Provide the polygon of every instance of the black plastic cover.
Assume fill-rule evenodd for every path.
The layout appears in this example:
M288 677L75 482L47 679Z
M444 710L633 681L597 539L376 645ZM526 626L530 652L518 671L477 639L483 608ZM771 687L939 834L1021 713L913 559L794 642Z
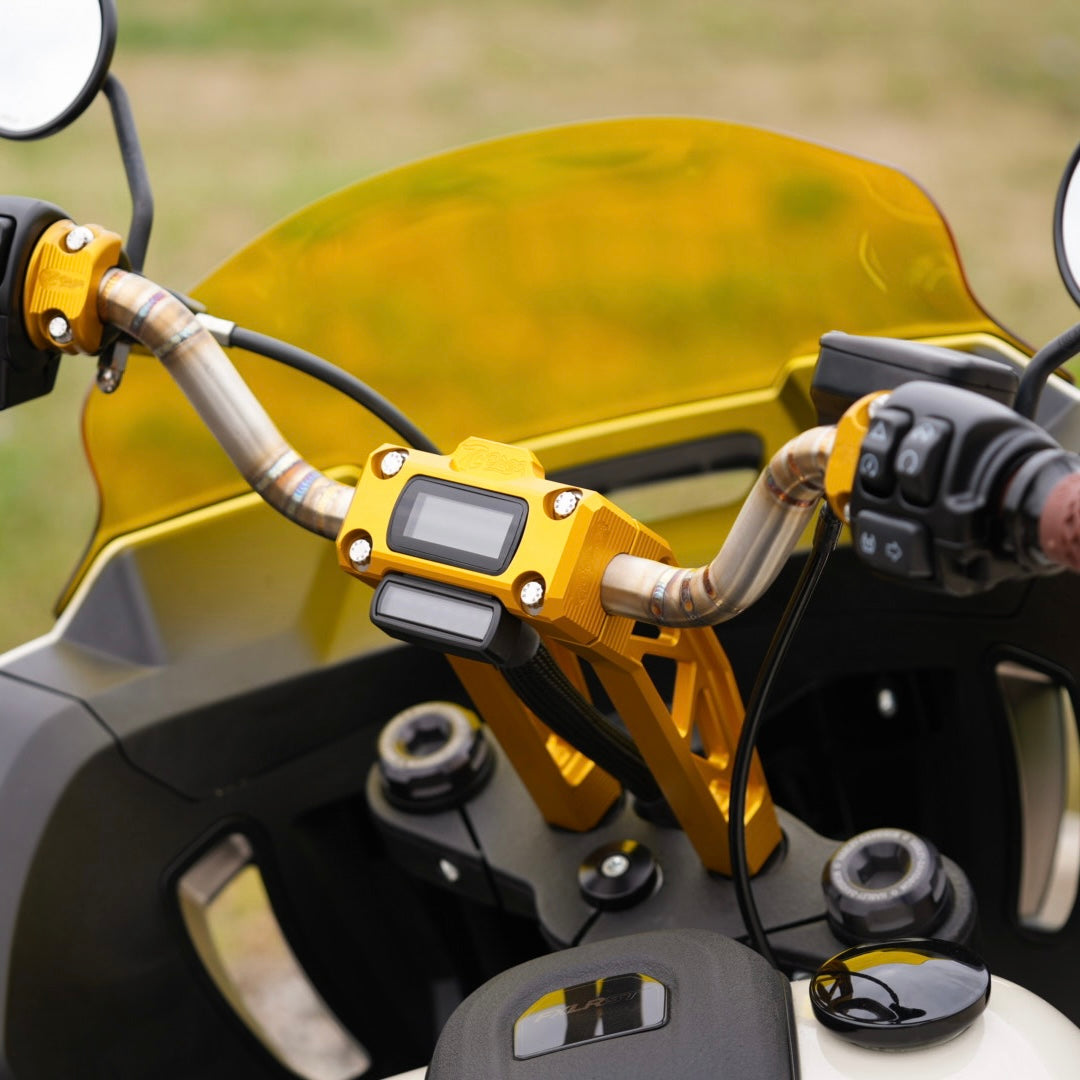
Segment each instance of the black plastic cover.
M822 424L835 423L854 402L872 392L892 389L914 380L941 382L971 390L1011 407L1019 384L1019 374L1007 363L949 349L900 339L851 335L834 330L821 338L819 357L811 387L811 395Z
M401 574L387 574L377 587L370 609L371 621L386 633L401 640L472 659L486 661L500 666L520 664L535 655L540 641L535 630L508 612L497 599L483 594Z
M570 1075L594 1080L675 1077L681 1080L793 1080L798 1074L790 993L787 981L754 952L729 938L704 930L670 930L628 936L583 946L539 958L502 973L477 990L458 1007L443 1030L428 1072L428 1080L490 1077L505 1080L563 1080ZM647 1029L637 1025L602 1039L560 1047L542 1055L519 1060L513 1054L515 1023L547 995L628 974L642 973L667 988L667 1022ZM593 998L579 1005L596 1013L607 1006Z

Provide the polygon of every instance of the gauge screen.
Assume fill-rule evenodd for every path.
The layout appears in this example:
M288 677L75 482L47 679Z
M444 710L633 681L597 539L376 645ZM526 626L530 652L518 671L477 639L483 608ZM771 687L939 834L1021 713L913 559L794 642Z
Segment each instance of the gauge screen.
M491 574L501 573L509 564L520 542L528 512L528 505L523 499L427 477L413 477L404 488L391 517L387 540L392 550Z

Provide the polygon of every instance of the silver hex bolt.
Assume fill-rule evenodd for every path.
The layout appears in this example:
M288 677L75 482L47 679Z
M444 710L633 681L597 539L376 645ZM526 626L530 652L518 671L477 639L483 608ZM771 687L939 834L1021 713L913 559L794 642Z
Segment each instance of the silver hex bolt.
M98 370L96 377L96 383L100 391L106 394L114 393L118 388L120 384L120 379L116 370L110 367L103 367Z
M389 478L394 476L402 470L408 455L402 451L391 451L384 455L380 462L379 469L384 478Z
M73 339L73 332L70 324L66 318L61 314L57 314L48 321L47 330L50 337L54 342L60 345L65 345L70 344Z
M94 235L92 231L85 226L77 226L68 232L64 239L64 246L68 252L73 253L80 251L94 240Z
M581 495L579 492L567 490L559 493L554 500L553 505L553 510L556 517L562 519L569 517L575 511L581 500Z
M544 586L540 581L534 580L530 580L523 585L519 594L522 605L528 609L536 609L540 607L544 598Z
M603 860L600 867L600 873L606 878L612 879L621 877L626 874L630 867L630 861L624 854L612 854Z
M348 556L351 563L356 569L364 569L370 562L372 551L372 543L367 539L362 537L353 541L348 550Z

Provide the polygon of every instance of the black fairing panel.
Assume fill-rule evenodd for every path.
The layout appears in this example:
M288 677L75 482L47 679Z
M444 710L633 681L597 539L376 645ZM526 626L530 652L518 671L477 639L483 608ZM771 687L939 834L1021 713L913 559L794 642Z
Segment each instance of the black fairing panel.
M291 1076L250 1036L213 989L186 939L175 898L175 878L192 859L226 832L243 831L252 842L280 920L291 944L333 1010L363 1040L380 1075L414 1067L432 1048L438 1025L429 986L436 978L460 978L466 990L509 962L503 957L471 972L447 956L427 896L385 859L356 796L371 765L378 727L413 689L398 652L378 659L378 671L395 677L380 683L362 662L328 680L338 691L335 701L310 685L308 699L353 718L351 731L260 775L241 777L211 798L191 800L130 765L121 747L86 706L53 692L0 675L5 740L4 761L13 763L0 788L6 868L0 906L7 970L2 1054L19 1080L76 1076L90 1078L222 1078ZM159 715L141 718L163 738L188 731L186 717ZM453 690L448 670L440 659L427 684L436 690ZM358 712L352 690L367 682L391 688L387 696L371 691ZM292 680L278 689L286 700L305 689ZM452 907L436 917L447 926L456 923Z
M140 668L140 692L125 702L123 732L103 720L99 694L117 711L113 660L85 655L79 668L70 663L72 644L59 640L36 653L33 679L0 673L0 946L7 965L1 1056L21 1080L62 1077L264 1077L284 1074L217 996L186 941L173 898L176 874L214 839L238 828L250 837L288 939L333 1009L375 1056L377 1076L415 1067L433 1047L439 1021L436 984L452 984L459 995L543 948L519 922L491 908L420 884L390 862L369 818L362 794L379 727L399 708L424 700L462 697L443 659L403 647L287 678L268 665L256 690L223 650L199 706L176 707L168 666ZM1018 651L1068 675L1080 659L1080 626L1065 614L1080 609L1080 580L1064 577L999 588L986 596L957 600L916 593L874 578L844 549L833 559L782 674L762 750L777 802L825 835L840 835L884 824L920 830L968 872L979 899L984 954L993 971L1031 988L1076 1020L1080 1010L1073 974L1080 959L1080 915L1052 938L1021 932L1015 921L1019 833L1015 773L1006 721L991 672L994 660ZM745 696L799 567L796 559L759 605L720 630ZM895 721L884 723L873 707L876 688L887 680L897 691L900 709ZM244 747L261 732L278 747L272 756L253 755ZM50 650L56 653L57 690L49 684Z
M839 838L885 824L922 833L965 870L976 892L981 936L976 943L992 971L1041 995L1076 1022L1080 1022L1080 999L1074 975L1080 959L1080 910L1075 909L1061 932L1045 936L1020 928L1017 917L1021 839L1018 782L1010 732L993 669L998 659L1016 659L1057 675L1079 703L1080 626L1072 616L1080 603L1080 580L1073 574L1006 584L978 597L954 598L916 592L866 572L849 548L834 555L776 686L774 702L760 745L775 800L821 833ZM793 562L755 610L720 630L745 695L749 693L755 668L799 570ZM878 689L888 686L898 697L896 718L883 720L874 704Z
M535 959L499 975L467 998L445 1025L428 1072L428 1080L469 1080L476 1077L498 1077L507 1080L562 1080L569 1076L603 1080L630 1080L666 1076L689 1080L793 1080L798 1075L789 983L755 952L728 938L703 930L670 930L627 936ZM595 982L603 995L602 982L628 972L644 974L666 986L668 993L667 1022L662 1026L565 1047L539 1056L516 1059L512 1048L515 1021L545 994ZM602 996L578 1005L599 1016L609 1009Z

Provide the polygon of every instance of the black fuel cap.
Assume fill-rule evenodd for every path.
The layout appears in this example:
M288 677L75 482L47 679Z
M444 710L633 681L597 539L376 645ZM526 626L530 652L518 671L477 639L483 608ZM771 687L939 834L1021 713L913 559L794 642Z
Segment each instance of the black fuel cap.
M980 958L968 948L954 943L935 940L913 939L856 947L835 956L821 965L810 984L810 1000L817 1020L855 1044L875 1050L903 1050L925 1047L948 1041L963 1032L987 1006L990 994L990 973Z

